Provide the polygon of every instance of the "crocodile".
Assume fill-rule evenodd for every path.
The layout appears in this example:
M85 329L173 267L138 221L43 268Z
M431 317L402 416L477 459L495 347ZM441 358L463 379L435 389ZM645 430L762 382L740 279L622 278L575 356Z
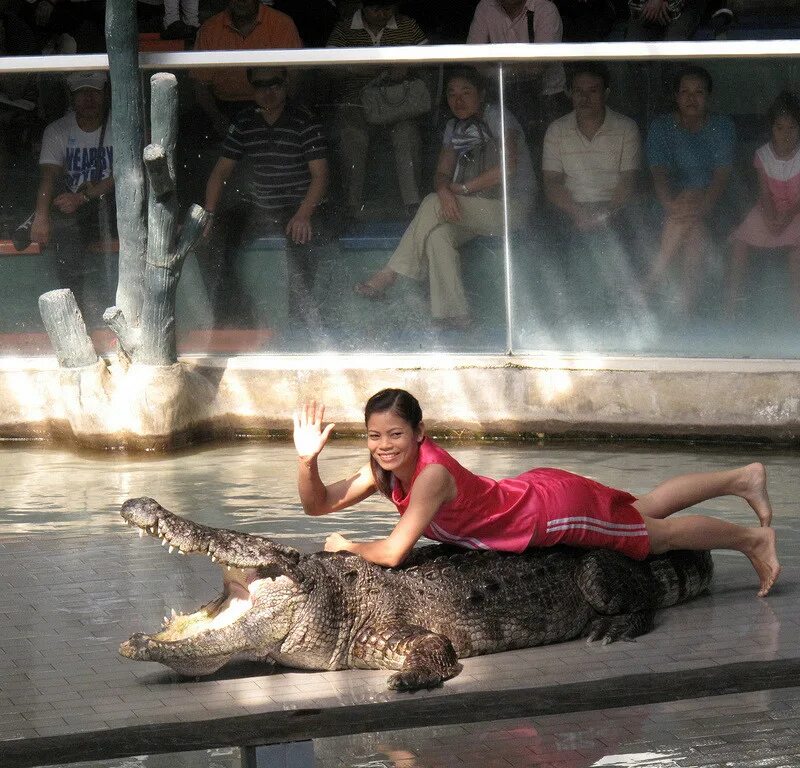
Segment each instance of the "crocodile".
M183 554L203 553L222 567L224 592L192 614L171 614L157 634L136 633L120 645L120 653L129 659L158 662L187 677L212 674L235 657L309 670L392 669L387 685L394 690L413 690L436 687L459 673L461 658L572 640L584 636L602 643L632 639L653 629L656 610L697 596L708 588L714 571L710 552L673 551L638 562L608 550L584 550L561 547L531 549L521 554L468 550L437 544L417 547L399 568L377 566L352 553L304 553L261 536L201 525L166 510L151 498L126 500L120 511L125 521Z

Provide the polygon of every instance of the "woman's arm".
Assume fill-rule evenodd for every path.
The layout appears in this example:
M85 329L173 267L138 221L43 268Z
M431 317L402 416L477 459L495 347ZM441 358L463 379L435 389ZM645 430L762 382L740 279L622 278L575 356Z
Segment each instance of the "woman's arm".
M376 488L369 465L365 465L354 476L327 486L322 482L318 468L318 456L326 444L334 424L328 424L323 430L324 404L310 403L306 404L293 415L294 426L293 437L299 460L298 469L298 492L305 514L312 516L324 515L352 506L375 492Z
M669 213L673 202L673 197L670 186L668 170L665 166L654 165L650 167L655 194L665 211Z
M731 173L731 166L717 166L713 172L711 182L704 192L698 213L700 217L704 217L712 211L721 197L728 183Z
M499 164L486 170L468 182L465 190L460 189L461 185L451 183L451 190L456 194L470 194L477 193L496 186L502 182L502 166ZM519 135L518 131L512 129L505 132L505 152L506 170L509 177L513 176L516 171L518 160L518 145L517 140Z
M434 188L440 200L443 215L446 221L457 222L461 220L461 211L454 193L450 189L456 165L456 154L451 146L443 146L439 154L434 179Z
M455 481L452 476L443 466L434 464L425 467L415 480L412 489L409 507L388 537L380 540L369 542L351 542L337 533L327 537L325 551L348 551L359 555L370 562L389 567L396 567L404 561L437 513L442 505L455 499L457 491Z

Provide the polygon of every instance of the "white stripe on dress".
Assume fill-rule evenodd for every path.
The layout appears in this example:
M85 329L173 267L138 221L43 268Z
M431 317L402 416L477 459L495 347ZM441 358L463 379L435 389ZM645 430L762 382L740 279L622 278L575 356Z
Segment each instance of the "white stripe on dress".
M597 532L602 533L608 536L619 538L629 537L648 536L647 531L643 528L639 530L626 531L612 530L589 524L574 524L570 525L556 526L552 527L548 525L547 530L547 534L559 531L582 530Z
M449 533L436 524L431 522L429 526L432 532L436 534L438 540L448 543L457 544L472 549L492 549L490 547L479 540L471 537L459 537Z
M595 518L586 516L574 516L550 520L546 523L548 528L555 525L563 525L575 523L591 523L611 530L615 529L624 530L632 530L636 529L640 530L645 528L644 523L628 524L605 521L599 520Z

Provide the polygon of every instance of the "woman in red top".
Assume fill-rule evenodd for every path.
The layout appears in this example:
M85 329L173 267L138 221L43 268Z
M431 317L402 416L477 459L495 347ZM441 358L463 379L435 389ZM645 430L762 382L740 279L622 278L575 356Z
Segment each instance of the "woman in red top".
M470 472L426 435L419 402L405 390L385 389L372 396L364 409L370 459L355 475L326 486L319 476L318 459L334 425L323 426L324 405L307 404L294 415L294 442L299 455L298 491L306 514L315 516L343 510L379 491L394 503L402 517L387 538L370 542L352 542L335 533L327 537L326 551L351 551L374 563L391 567L401 564L421 536L469 548L521 552L527 548L561 544L614 549L635 559L675 549L733 549L747 555L760 580L759 597L767 594L780 573L764 466L758 463L727 471L681 475L668 480L640 498L559 469L539 468L499 482ZM706 500L727 495L739 496L751 506L760 521L760 527L746 527L700 514L670 518L676 512Z

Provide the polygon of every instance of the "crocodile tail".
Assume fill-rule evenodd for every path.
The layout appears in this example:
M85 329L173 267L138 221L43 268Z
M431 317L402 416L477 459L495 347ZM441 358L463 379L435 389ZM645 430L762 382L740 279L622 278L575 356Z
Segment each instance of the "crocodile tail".
M713 564L711 553L707 551L694 551L678 550L650 557L647 561L650 567L656 590L658 607L667 607L693 598L705 591L710 585L713 574Z

